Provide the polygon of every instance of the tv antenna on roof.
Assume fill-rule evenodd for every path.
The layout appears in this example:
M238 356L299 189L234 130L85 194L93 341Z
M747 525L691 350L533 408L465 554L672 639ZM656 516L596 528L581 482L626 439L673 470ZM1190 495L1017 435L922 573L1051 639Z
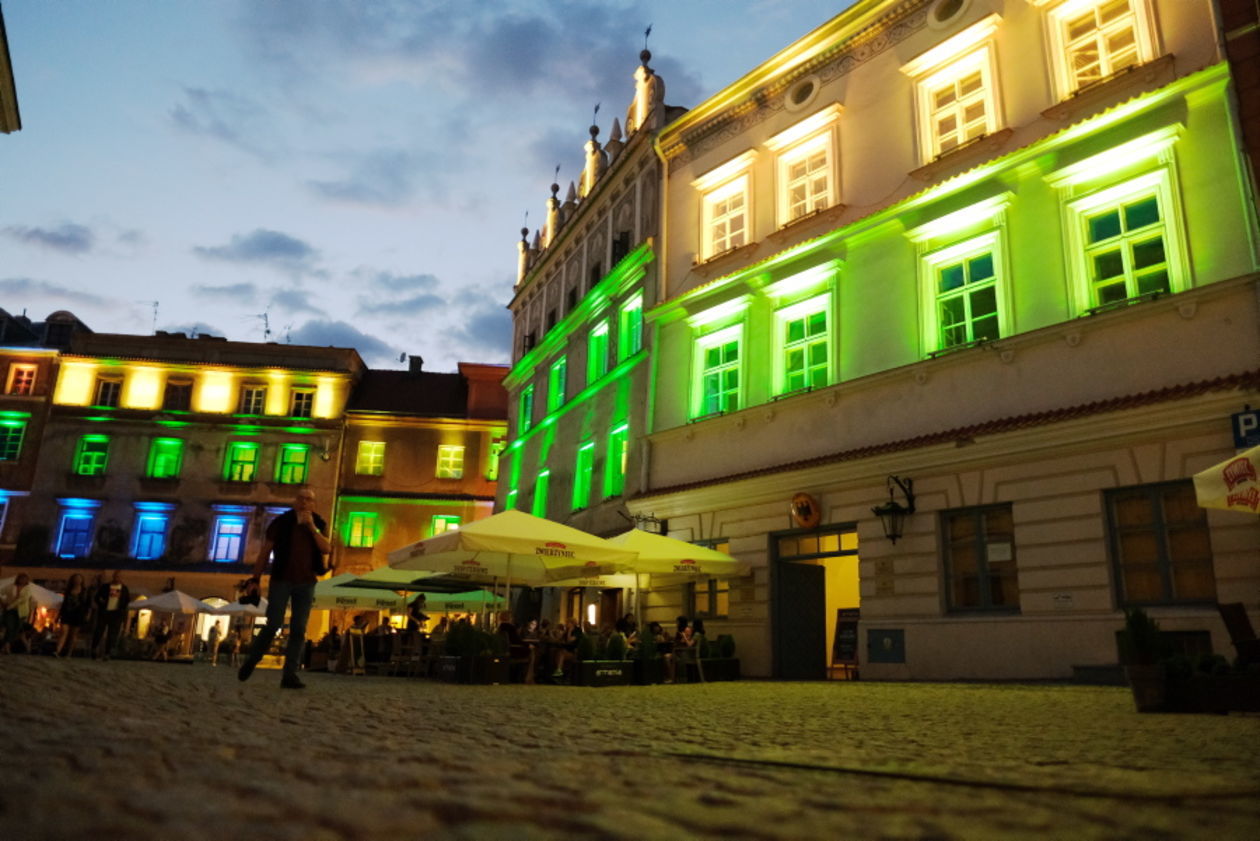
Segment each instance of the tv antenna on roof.
M156 335L157 331L157 326L159 306L160 302L156 300L151 301L141 301L140 303L146 304L152 308L153 333Z
M256 314L255 317L262 320L264 329L264 342L270 341L271 331L269 325L269 312L265 312L261 314Z

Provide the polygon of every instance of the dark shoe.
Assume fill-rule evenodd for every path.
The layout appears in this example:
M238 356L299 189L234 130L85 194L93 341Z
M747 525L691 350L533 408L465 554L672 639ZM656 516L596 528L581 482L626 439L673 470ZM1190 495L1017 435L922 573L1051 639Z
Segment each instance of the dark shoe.
M281 688L290 689L302 689L306 688L304 683L296 676L292 675L284 675L281 682Z
M243 682L248 680L252 674L256 665L248 660L242 664L238 670L238 680Z

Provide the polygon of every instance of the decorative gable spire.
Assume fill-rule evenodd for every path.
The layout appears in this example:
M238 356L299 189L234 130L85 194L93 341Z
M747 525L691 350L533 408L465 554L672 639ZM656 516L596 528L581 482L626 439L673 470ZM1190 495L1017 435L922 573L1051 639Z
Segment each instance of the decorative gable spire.
M517 284L519 285L523 281L528 270L530 257L527 239L529 231L528 227L522 227L520 230L521 238L518 244L518 273Z
M586 161L579 188L580 195L584 198L591 193L598 179L607 168L608 158L597 140L599 129L597 125L590 125L590 138L585 145L586 153Z
M552 182L551 187L551 195L547 202L547 210L542 243L544 248L549 247L559 233L561 223L560 212L560 202L558 196L559 184Z
M627 111L626 128L627 133L632 134L645 126L648 130L655 130L664 126L664 106L665 86L663 81L648 64L652 55L646 48L640 52L641 64L635 71L636 88L635 97Z
M622 132L620 123L618 118L614 117L608 141L604 147L609 159L610 164L615 160L624 146L622 138Z

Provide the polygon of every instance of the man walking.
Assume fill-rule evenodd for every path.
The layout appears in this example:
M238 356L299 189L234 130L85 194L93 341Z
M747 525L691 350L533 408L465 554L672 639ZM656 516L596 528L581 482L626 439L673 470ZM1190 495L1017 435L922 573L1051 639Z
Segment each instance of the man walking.
M108 583L102 583L94 595L96 618L92 645L93 659L100 658L108 660L116 646L119 634L126 616L130 597L129 590L122 580L121 571L116 570Z
M290 628L281 683L282 688L300 689L305 687L298 676L304 647L306 630L317 578L325 572L324 555L332 551L326 523L314 510L316 494L307 488L298 492L293 508L276 518L267 528L264 542L253 568L251 589L256 588L274 551L274 557L267 596L268 604L265 627L254 638L244 661L237 672L241 681L248 680L283 624L286 608L290 607Z

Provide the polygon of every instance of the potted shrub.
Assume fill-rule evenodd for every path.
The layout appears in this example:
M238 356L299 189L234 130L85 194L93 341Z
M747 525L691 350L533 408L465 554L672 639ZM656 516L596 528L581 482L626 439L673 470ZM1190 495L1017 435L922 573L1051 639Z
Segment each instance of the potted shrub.
M700 655L702 660L705 679L709 681L731 681L740 679L740 663L735 654L735 642L732 636L728 634L721 634L711 641L705 640Z
M1167 692L1167 673L1162 661L1166 660L1170 652L1157 623L1142 608L1132 608L1125 611L1125 627L1119 636L1120 650L1125 675L1131 689L1138 712L1150 712L1161 711L1165 708Z
M664 682L664 661L660 654L655 640L650 633L645 632L640 635L640 640L633 653L633 667L634 683L638 685L658 684Z
M575 684L585 686L628 685L633 677L633 661L625 660L624 655L626 648L625 637L620 633L614 633L603 651L599 650L596 636L587 633L578 641L577 654L578 661L575 670ZM614 658L614 654L622 655Z
M463 683L507 683L507 662L505 658L494 656L497 636L482 631L468 624L457 624L448 631L444 648L444 655L438 660L438 677L444 681Z

